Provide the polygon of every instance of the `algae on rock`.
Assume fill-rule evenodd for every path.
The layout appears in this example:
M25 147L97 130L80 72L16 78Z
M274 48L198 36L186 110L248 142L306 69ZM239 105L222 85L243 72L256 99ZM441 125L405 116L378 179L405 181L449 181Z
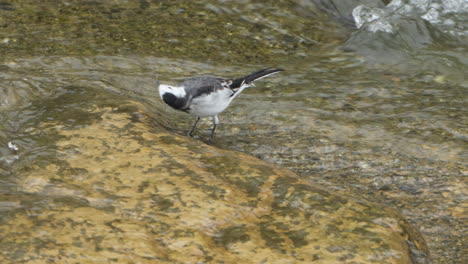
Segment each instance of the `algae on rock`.
M278 169L267 163L245 154L218 149L188 138L172 134L152 124L152 120L142 110L142 106L135 102L113 105L101 95L100 100L107 101L107 105L93 105L92 101L83 104L88 105L88 111L81 111L82 115L100 117L71 125L68 119L45 118L39 128L46 133L57 134L56 140L57 160L46 166L35 164L19 178L18 187L21 192L48 201L33 215L26 210L17 210L4 217L0 229L2 235L0 261L4 263L46 263L52 261L90 263L118 262L161 263L309 263L313 261L320 263L352 262L359 263L412 263L408 243L425 250L424 244L399 215L374 205L335 195L300 179L290 171Z

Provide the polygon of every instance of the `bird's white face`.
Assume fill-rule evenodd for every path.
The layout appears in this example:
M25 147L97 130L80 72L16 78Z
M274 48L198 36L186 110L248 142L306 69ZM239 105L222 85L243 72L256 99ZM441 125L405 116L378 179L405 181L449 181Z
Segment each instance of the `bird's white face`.
M185 97L186 93L184 87L171 86L169 85L162 84L160 85L159 86L159 93L161 98L162 98L164 94L169 93L174 95L175 96L180 98Z

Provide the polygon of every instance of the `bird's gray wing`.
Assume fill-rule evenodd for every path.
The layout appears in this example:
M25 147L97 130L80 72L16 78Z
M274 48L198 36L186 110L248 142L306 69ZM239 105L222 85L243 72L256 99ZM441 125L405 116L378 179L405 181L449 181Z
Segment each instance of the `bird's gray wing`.
M207 95L214 92L218 90L227 88L230 89L229 85L230 85L232 81L227 79L215 77L207 76L199 77L190 78L186 80L181 84L184 88L186 92L190 99L196 97L201 96L206 94Z

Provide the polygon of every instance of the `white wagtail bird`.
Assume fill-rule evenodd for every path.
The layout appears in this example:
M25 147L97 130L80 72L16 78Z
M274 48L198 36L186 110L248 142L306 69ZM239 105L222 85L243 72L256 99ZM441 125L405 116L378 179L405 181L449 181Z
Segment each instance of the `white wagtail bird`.
M224 111L239 94L245 89L249 87L254 86L253 82L284 70L277 68L267 68L252 73L243 77L235 79L231 79L206 76L188 78L179 85L175 86L167 85L163 84L159 85L159 90L160 96L165 103L175 109L189 113L195 116L196 120L188 134L190 137L201 117L212 117L213 122L213 126L210 137L210 142L212 140L217 126L219 122L218 114Z

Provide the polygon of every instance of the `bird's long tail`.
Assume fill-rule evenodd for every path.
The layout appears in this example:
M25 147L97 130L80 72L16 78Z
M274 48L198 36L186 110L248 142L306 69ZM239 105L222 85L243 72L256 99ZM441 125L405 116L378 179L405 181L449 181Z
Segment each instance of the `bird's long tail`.
M283 69L277 68L267 68L252 73L243 77L233 80L230 86L231 89L241 88L244 86L251 86L253 82L262 78L269 76L278 72L283 71Z

